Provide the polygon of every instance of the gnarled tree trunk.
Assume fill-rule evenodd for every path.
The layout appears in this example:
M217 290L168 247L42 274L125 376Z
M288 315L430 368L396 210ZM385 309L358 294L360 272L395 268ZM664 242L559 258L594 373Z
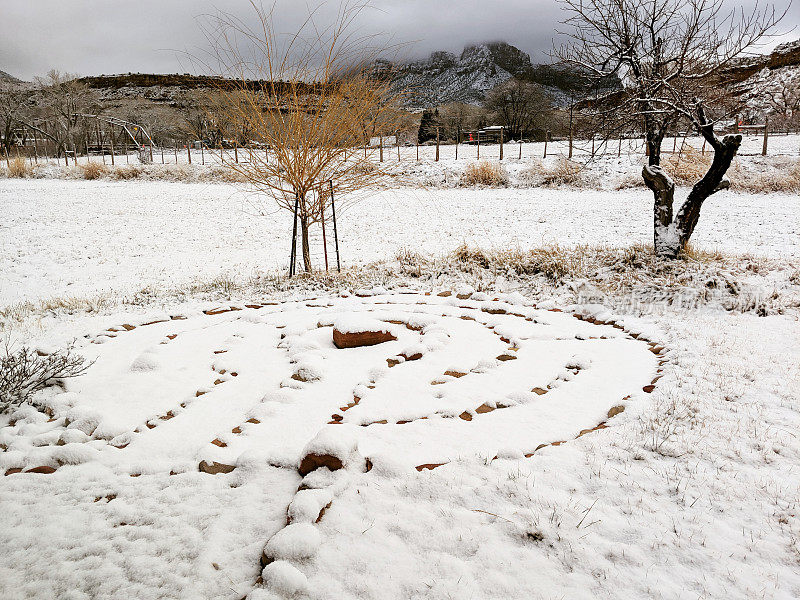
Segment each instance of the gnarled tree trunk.
M726 135L721 141L715 136L710 126L705 126L702 131L703 135L715 151L712 163L705 175L692 188L686 200L673 219L674 183L659 165L648 165L643 168L642 174L647 186L654 194L654 247L657 255L664 258L676 258L688 242L698 222L701 208L704 201L714 193L730 187L730 182L725 176L737 152L742 140L741 135Z

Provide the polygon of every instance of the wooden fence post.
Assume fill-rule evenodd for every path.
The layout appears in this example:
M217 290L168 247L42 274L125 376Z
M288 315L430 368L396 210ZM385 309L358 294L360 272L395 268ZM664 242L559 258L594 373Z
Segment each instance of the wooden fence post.
M192 164L191 153L191 143L190 141L187 145L188 159L188 164L190 165Z
M379 137L379 162L383 163L383 140L382 133Z
M543 158L546 158L547 154L547 150L548 140L550 132L546 131L544 146Z
M522 156L522 141L520 138L519 145L519 155L518 159L521 160Z
M573 156L573 108L571 104L570 108L569 119L569 136L568 157L570 160Z
M436 132L436 142L435 161L437 162L439 161L440 151L440 146L439 148L440 142L439 128L437 125Z
M501 126L500 133L500 141L499 156L499 160L502 161L503 159L503 154L504 130L503 126Z
M768 143L768 136L769 122L768 117L765 117L764 132L763 136L762 155L765 156L767 155Z
M112 127L110 136L109 137L110 142L111 158L111 163L113 167L115 163L115 157L113 139L113 127Z

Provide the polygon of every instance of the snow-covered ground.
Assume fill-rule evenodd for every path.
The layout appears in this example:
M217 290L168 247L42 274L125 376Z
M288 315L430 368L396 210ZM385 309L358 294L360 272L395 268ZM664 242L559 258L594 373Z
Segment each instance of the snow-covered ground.
M233 278L286 269L289 261L291 215L264 203L265 216L254 216L253 197L232 186L220 184L39 180L0 180L0 205L5 210L0 229L0 305L52 297L82 297L112 291L129 294L150 286L154 288L179 287L221 276ZM607 191L568 189L444 189L416 190L405 188L367 194L355 207L337 215L343 266L393 257L401 247L428 255L450 252L462 243L488 248L526 248L547 244L602 244L616 246L651 242L652 198L646 189ZM781 258L800 257L800 196L785 194L720 193L707 200L692 243L698 247ZM317 242L314 259L319 267L323 263Z
M695 308L608 300L628 313L564 302L582 282L537 285L537 303L526 296L536 276L484 270L482 293L468 289L460 276L433 265L412 278L383 276L385 288L354 290L345 278L313 293L298 287L210 304L204 297L142 296L135 305L100 305L91 313L46 310L9 329L13 342L29 342L45 354L75 339L75 351L94 361L85 375L38 394L41 412L28 406L0 420L0 599L195 599L608 598L800 598L800 314L800 200L796 195L724 193L707 200L693 242L696 247L770 257L749 263L747 277L777 304L766 317L745 303L731 312L712 301ZM254 217L252 199L228 184L0 179L0 308L20 301L177 287L222 276L233 281L286 267L289 218L266 205L266 216ZM463 242L488 249L580 244L625 246L650 241L652 202L646 190L512 189L438 189L419 191L404 188L370 194L339 218L343 264L392 259L404 247L425 256L448 253ZM742 282L722 276L696 282L676 268L659 275L673 288L696 285L738 297ZM332 329L386 331L396 338L370 347L339 349L332 343ZM332 455L344 468L304 471L302 458L311 453ZM641 265L632 259L602 274L608 281L633 277ZM17 472L39 467L51 474Z

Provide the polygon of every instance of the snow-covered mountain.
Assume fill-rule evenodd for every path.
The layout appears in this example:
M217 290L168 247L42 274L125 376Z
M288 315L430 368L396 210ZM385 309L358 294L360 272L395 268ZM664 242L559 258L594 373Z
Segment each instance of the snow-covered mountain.
M491 89L513 77L530 73L533 68L529 55L504 42L494 42L465 47L460 56L449 52L439 51L432 53L429 58L395 66L395 79L398 86L408 91L408 106L416 108L435 106L450 102L480 103Z
M407 96L407 107L413 109L427 108L453 102L481 104L489 91L513 77L536 83L542 86L556 106L565 106L574 98L581 97L582 75L573 68L550 64L533 64L528 54L505 42L493 42L467 46L459 56L445 51L433 52L429 58L408 63L391 65L384 63L381 68L391 68L398 88L403 89ZM619 85L618 80L612 79L606 84L612 87Z
M737 60L726 72L724 76L735 92L744 98L747 110L743 117L752 120L760 120L765 115L775 115L779 117L786 117L800 110L800 40L776 46L771 54Z

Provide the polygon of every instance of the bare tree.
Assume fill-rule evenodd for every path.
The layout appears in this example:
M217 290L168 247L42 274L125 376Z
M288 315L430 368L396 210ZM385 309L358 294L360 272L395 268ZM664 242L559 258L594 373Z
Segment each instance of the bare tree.
M96 95L88 86L78 81L77 76L52 70L43 78L37 78L37 118L48 123L47 131L38 130L52 140L56 147L56 154L60 155L66 150L68 143L77 146L86 134L85 124L79 114L93 112L98 106Z
M0 136L2 136L4 148L7 154L11 149L13 134L17 127L24 123L29 108L26 102L30 95L29 91L25 87L13 82L0 82Z
M786 69L780 72L768 83L765 94L767 101L767 109L771 111L776 118L777 124L785 127L796 126L800 125L800 73Z
M285 38L276 33L271 13L253 4L260 25L255 31L231 15L221 15L212 33L221 74L232 78L235 84L221 87L216 102L209 106L209 117L224 130L235 132L270 148L268 156L254 153L252 161L227 163L228 167L241 175L250 185L276 202L280 208L298 213L305 271L312 270L308 228L321 220L331 186L337 197L381 183L386 174L365 149L365 131L391 135L399 129L402 112L398 109L400 92L392 88L390 74L384 69L378 71L371 67L380 49L370 46L370 40L354 35L353 24L366 5L362 3L341 4L336 21L328 26L318 26L313 11L298 31ZM319 193L325 183L324 193Z
M459 102L454 102L445 105L441 109L441 120L447 137L452 139L461 140L462 132L473 129L479 120L482 111L479 107Z
M606 93L589 104L597 120L596 129L614 135L634 129L644 130L649 164L643 168L643 179L654 195L654 246L658 256L675 258L687 243L697 224L703 202L712 194L729 187L730 183L725 175L741 143L740 135L716 136L715 127L719 121L731 117L726 110L730 94L721 77L733 60L751 50L772 31L783 16L771 6L764 8L757 5L750 11L732 9L728 11L723 0L560 0L568 15L564 23L570 43L555 50L556 56L598 80L618 75L622 82L622 90ZM707 141L715 155L706 174L694 185L685 201L673 217L674 183L660 166L661 143L668 130L679 122L687 123Z
M493 113L505 126L510 136L519 139L550 111L550 101L540 85L513 78L491 90L484 103L484 108Z

